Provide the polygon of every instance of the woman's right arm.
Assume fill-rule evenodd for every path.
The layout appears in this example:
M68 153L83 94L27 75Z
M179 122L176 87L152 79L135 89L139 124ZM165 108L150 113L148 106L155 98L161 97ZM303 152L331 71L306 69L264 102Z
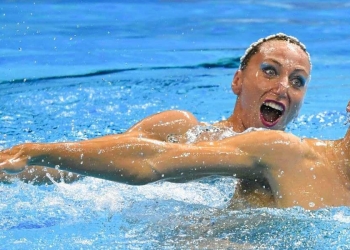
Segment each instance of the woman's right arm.
M299 151L300 142L298 138L286 133L274 131L257 131L213 142L203 142L195 144L174 144L140 137L136 134L131 133L123 135L109 136L79 142L59 143L22 144L0 152L0 169L5 171L14 173L22 171L28 166L42 166L64 170L84 175L125 183L137 185L144 184L162 179L169 180L188 181L208 175L234 175L240 178L252 178L261 176L272 167L281 165L288 157L296 161L296 157L303 157L303 154L292 154Z

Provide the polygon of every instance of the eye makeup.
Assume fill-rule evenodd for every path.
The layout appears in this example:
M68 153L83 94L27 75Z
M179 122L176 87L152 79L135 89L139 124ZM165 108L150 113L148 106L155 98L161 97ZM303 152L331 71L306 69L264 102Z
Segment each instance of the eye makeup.
M297 88L303 87L305 86L307 82L307 78L302 75L297 74L293 73L292 75L291 73L290 81L292 81L296 80L300 83L296 84L293 84L294 87L299 87Z
M264 62L262 64L261 62L260 68L262 71L270 77L275 76L278 74L276 67L271 64Z

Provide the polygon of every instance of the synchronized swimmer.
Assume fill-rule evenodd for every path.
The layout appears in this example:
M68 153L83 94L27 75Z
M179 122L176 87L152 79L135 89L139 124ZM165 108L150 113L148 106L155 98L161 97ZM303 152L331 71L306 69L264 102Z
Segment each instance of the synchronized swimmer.
M350 129L341 140L301 139L282 130L297 116L303 101L311 73L311 61L304 45L295 38L282 34L277 34L262 39L250 46L242 58L240 67L235 74L231 85L237 99L232 115L227 119L214 124L198 133L194 141L189 144L188 131L202 127L200 122L189 112L175 110L167 111L147 117L122 134L106 136L78 142L44 143L30 143L18 145L0 152L0 170L10 173L17 173L41 166L63 170L83 175L136 185L145 184L159 180L174 181L188 181L210 175L236 176L240 181L231 203L232 208L253 207L282 207L300 206L310 210L330 206L350 206ZM229 129L239 135L211 137L213 133L219 134ZM249 128L266 128L262 130L241 133ZM346 111L350 113L350 102Z

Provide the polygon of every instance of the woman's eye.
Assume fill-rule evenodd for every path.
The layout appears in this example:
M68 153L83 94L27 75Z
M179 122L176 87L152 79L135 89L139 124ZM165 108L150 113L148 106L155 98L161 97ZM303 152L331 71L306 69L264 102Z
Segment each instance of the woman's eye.
M291 83L293 87L299 88L304 86L305 85L305 81L303 79L297 78L293 78L295 79L292 79Z
M273 68L271 67L267 67L262 69L265 74L270 77L276 76L277 74L276 70Z
M275 70L271 69L269 69L265 71L267 74L272 76L276 75L276 74Z

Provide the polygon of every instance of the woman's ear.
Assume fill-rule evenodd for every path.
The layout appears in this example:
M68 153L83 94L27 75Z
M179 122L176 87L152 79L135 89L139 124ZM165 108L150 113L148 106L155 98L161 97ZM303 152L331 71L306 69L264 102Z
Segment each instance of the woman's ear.
M242 88L242 72L239 68L239 70L237 70L234 76L231 86L232 90L236 95L240 95Z

